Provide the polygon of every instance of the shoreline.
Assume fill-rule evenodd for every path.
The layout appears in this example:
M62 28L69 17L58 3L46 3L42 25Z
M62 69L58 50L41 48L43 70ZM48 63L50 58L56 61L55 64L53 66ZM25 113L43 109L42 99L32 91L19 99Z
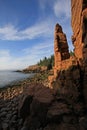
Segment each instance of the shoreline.
M22 81L28 79L26 78L30 78L34 76L36 74L34 73L27 73L27 74L22 72L18 72L9 70L10 71L2 71L0 74L0 89L6 88L6 87L15 85L21 83Z
M20 104L21 104L24 97L28 95L25 94L25 92L29 87L36 86L40 84L44 84L46 87L46 84L48 84L47 78L49 73L48 72L44 72L42 73L38 73L33 76L34 77L28 78L27 79L20 81L22 82L16 82L15 85L10 85L7 87L5 87L0 89L0 119L1 125L0 123L0 128L6 129L6 130L10 128L10 129L14 129L21 130L21 129L23 126L23 120L20 116L19 114Z
M40 73L36 73L32 76L25 79L19 81L15 81L10 84L7 85L1 88L0 89L0 99L4 99L4 100L13 98L15 96L20 95L18 94L23 93L25 87L30 84L33 85L31 84L35 84L39 83L44 85L48 87L48 78L49 72L44 72Z
M17 85L18 86L19 86L24 82L27 80L28 80L34 77L34 75L36 74L32 73L33 74L28 77L25 77L25 78L12 81L9 83L5 85L0 86L0 90L7 89L8 87L12 87ZM29 72L29 74L30 74L30 73Z

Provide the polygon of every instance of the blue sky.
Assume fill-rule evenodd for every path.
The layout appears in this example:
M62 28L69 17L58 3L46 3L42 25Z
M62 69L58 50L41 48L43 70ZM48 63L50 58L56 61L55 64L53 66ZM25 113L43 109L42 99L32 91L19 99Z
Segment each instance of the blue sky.
M67 39L69 44L69 49L72 50L71 36L72 34L71 27L71 23L70 4L70 0L0 0L0 69L21 69L33 64L36 64L39 60L44 58L45 56L48 57L52 54L54 53L53 47L54 43L54 28L56 23L62 24L63 30L67 35Z

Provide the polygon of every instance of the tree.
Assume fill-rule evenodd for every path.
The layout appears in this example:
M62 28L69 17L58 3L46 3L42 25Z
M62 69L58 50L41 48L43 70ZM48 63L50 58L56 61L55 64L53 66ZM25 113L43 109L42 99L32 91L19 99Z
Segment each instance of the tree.
M49 58L45 57L44 56L43 60L40 60L37 64L40 66L47 66L48 71L49 70L52 69L53 65L54 67L54 55L51 55Z
M72 51L70 51L70 56L74 56L74 52Z

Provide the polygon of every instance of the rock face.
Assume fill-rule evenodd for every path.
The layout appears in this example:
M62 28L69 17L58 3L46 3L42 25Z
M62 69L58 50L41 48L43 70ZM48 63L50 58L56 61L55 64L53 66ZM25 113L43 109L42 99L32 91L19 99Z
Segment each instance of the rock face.
M70 57L69 50L68 49L68 45L66 35L63 33L62 28L58 23L57 23L55 27L54 36L54 55L55 59L54 57L55 61L54 70L54 74L55 75L51 76L48 77L50 89L52 86L52 84L56 79L58 77L60 69L61 70L66 70L67 69L74 64L75 66L77 63L75 57Z
M47 112L50 106L54 99L54 97L50 89L48 88L47 88L41 84L35 84L37 85L33 85L28 87L27 88L25 91L24 101L21 105L22 106L20 110L20 114L24 121L24 126L31 130L35 130L39 128L40 126L44 126L46 124L47 120Z
M75 48L75 56L79 59L83 59L83 57L85 61L85 57L87 60L87 56L86 56L87 54L85 50L86 50L87 44L87 1L85 0L71 0L71 6L72 20L71 18L73 32L72 41Z
M84 61L81 63L84 69L83 76L83 94L85 99L86 107L87 105L87 93L86 95L87 88L87 84L86 86L87 82L86 83L87 79L87 70L86 72L87 64L87 0L80 0L74 1L76 0L71 0L71 5L72 19L71 18L72 24L73 34L72 38L73 44L75 48L75 56L77 57L78 61L82 61L80 60Z
M57 23L55 27L54 41L54 46L55 60L55 67L56 69L60 69L61 65L61 62L64 60L69 59L70 55L68 50L68 46L66 36L63 32L62 29L62 27Z
M47 88L41 84L31 85L32 86L27 86L23 94L24 94L24 99L22 104L20 100L21 105L20 110L20 116L22 117L23 121L23 128L20 130L24 129L29 130L63 130L61 129L68 130L78 130L78 128L81 130L85 130L86 126L87 128L86 122L87 118L84 115L84 105L80 99L78 102L79 93L77 88L79 88L79 86L73 88L74 86L70 83L69 85L68 83L66 84L71 86L66 86L65 80L64 77L66 74L68 77L67 81L68 80L70 76L70 73L66 72L61 72L60 77L60 82L64 81L64 86L61 86L62 88L58 90L58 89L55 91L48 88ZM76 79L74 79L74 80L79 82L80 76L77 68L74 72L73 75L77 73L78 75ZM83 127L82 124L80 127L80 124L81 123L83 123ZM67 88L71 87L70 88L70 89ZM78 120L79 121L81 122L79 123ZM77 92L74 92L75 91Z
M45 66L32 65L28 67L23 70L23 72L28 73L36 73L40 72L47 71L47 67Z

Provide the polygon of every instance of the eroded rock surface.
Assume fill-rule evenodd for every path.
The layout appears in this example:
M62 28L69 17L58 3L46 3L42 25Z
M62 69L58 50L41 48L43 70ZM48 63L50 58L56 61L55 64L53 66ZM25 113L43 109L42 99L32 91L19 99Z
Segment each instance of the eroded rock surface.
M85 54L84 55L85 51L85 50L87 43L87 30L86 32L87 28L87 1L85 0L80 0L74 1L76 0L71 0L71 15L72 13L71 17L72 25L73 34L72 38L73 44L75 48L75 56L79 59L81 58L82 60Z
M60 65L63 60L69 59L70 55L68 49L68 45L66 37L67 36L63 33L62 28L58 23L57 23L55 27L55 31L54 34L55 32L54 37L54 47L55 61L55 68L60 69Z

